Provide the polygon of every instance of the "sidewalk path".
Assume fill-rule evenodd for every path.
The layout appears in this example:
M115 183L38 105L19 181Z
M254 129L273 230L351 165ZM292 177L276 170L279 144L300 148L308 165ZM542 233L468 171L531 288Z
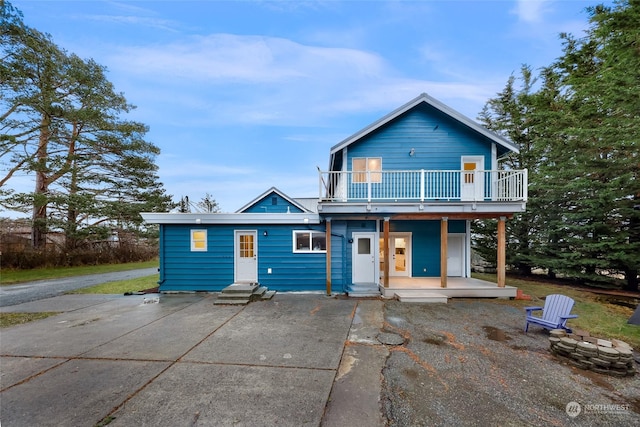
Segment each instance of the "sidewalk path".
M147 276L157 273L157 268L145 268L118 272L106 273L47 280L42 280L12 285L0 286L0 307L4 307L61 295L69 291L77 289L114 281L124 280Z

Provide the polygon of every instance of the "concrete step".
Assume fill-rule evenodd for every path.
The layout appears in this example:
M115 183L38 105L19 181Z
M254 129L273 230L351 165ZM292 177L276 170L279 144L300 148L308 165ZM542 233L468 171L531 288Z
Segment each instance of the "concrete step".
M253 294L251 293L225 293L221 292L218 296L217 298L220 299L246 299L248 300L252 298Z
M260 287L258 283L249 284L235 283L228 286L222 290L222 293L248 293L250 294Z
M269 300L273 298L273 297L276 293L276 291L267 291L262 295L261 300Z
M226 299L217 299L212 303L215 305L246 305L250 302L249 301L248 299L228 299L224 298Z
M447 303L448 297L445 295L434 292L415 290L417 291L405 290L395 292L396 297L398 298L400 302L432 303Z
M359 284L351 284L346 287L346 293L351 297L371 297L380 296L378 285L374 283L369 283L363 284L357 283Z

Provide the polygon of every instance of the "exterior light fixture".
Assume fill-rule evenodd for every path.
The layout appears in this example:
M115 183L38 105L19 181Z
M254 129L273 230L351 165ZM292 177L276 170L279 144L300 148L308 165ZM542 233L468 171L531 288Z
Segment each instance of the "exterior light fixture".
M198 218L195 220L196 224L200 224L201 222L201 220L202 219Z
M413 148L411 148L409 154L410 157L413 157L415 154L415 149Z

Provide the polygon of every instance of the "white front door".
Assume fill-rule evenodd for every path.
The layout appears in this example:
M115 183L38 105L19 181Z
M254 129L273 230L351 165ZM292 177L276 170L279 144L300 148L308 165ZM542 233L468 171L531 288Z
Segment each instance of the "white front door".
M462 277L464 270L464 248L465 234L449 234L448 239L447 272L447 276L454 277Z
M257 231L235 231L235 283L253 283L257 282Z
M484 170L484 156L462 156L461 161L461 191L460 196L463 201L483 200L484 192L484 172L479 172Z
M376 256L377 252L376 243L377 242L376 233L370 232L353 232L353 238L352 261L352 283L378 283L375 279L376 273Z

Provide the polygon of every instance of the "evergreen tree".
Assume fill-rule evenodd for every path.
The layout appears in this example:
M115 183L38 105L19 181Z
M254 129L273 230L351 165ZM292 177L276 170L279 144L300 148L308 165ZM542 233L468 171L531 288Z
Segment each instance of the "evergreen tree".
M554 257L557 269L573 276L595 280L613 273L625 275L628 290L637 290L640 259L640 236L637 228L640 212L634 209L640 199L640 182L638 178L640 159L640 0L618 1L615 7L596 6L589 9L591 25L586 38L578 39L563 33L564 53L553 66L566 90L568 105L563 112L567 126L564 132L566 138L558 138L548 155L554 160L545 171L550 190L562 210L561 220L548 224L550 234L556 235L560 243Z
M105 77L106 69L92 60L84 60L59 48L48 35L24 25L20 14L7 2L3 2L0 25L2 37L0 72L0 127L3 133L0 141L2 205L15 210L31 211L33 223L32 244L36 247L44 246L47 230L54 228L65 231L67 245L74 248L85 236L108 233L110 227L136 227L141 224L140 211L166 211L172 206L170 196L165 195L157 176L157 168L154 161L160 149L143 138L148 128L141 123L123 120L122 116L134 109ZM17 172L33 175L36 183L34 191L29 193L16 193L8 188L8 183Z

